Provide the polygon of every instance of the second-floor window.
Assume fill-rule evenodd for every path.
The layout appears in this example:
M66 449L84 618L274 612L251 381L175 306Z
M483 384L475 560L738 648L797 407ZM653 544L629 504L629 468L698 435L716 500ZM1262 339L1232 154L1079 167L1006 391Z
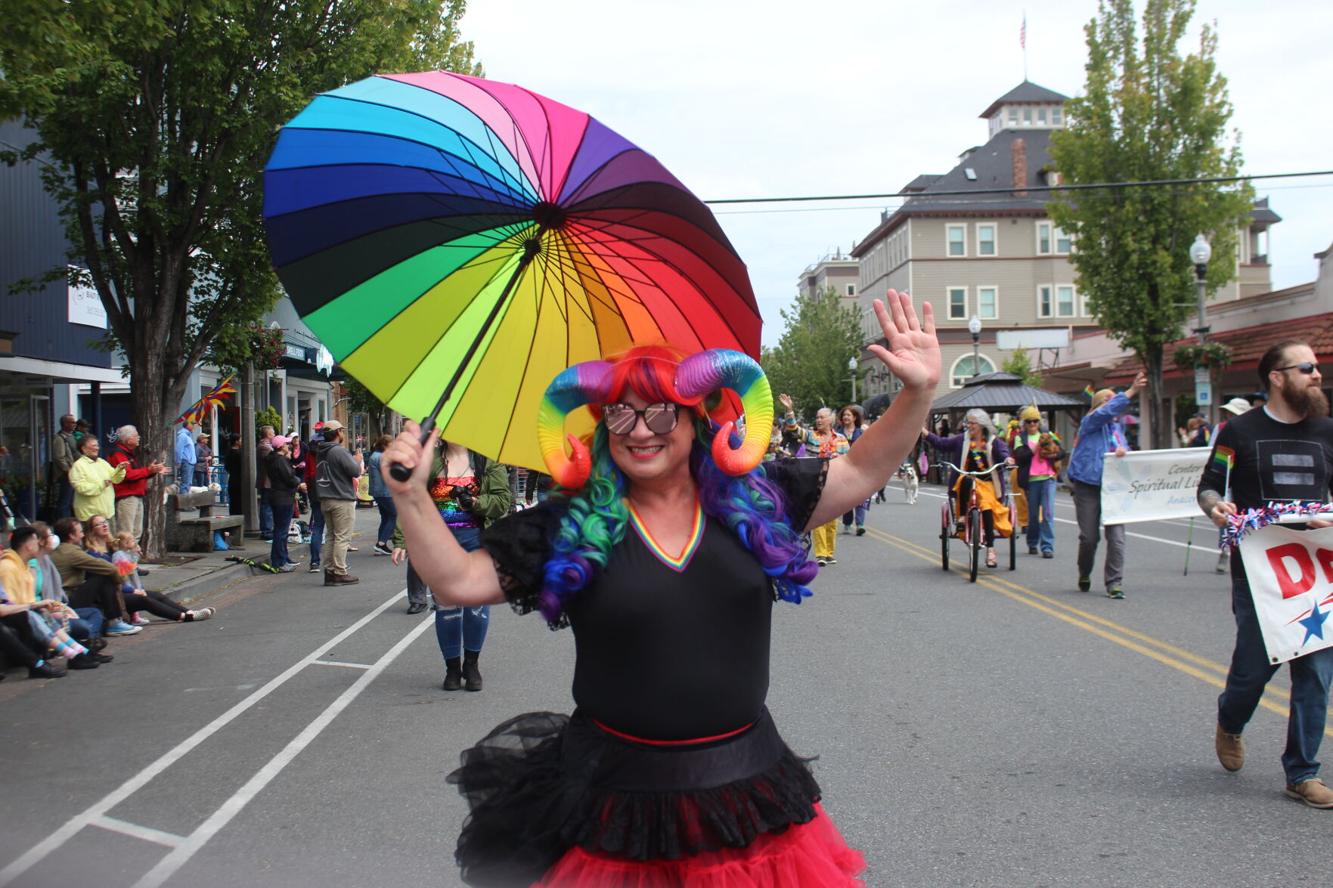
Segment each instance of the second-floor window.
M968 318L967 303L967 287L949 287L947 291L948 316L949 320L964 320Z
M947 255L951 257L961 257L966 256L966 225L948 225L946 229L947 241Z
M1038 288L1038 316L1045 318L1068 318L1075 317L1077 304L1076 291L1074 285L1043 285Z
M977 256L996 256L996 225L988 223L984 224L978 223L977 228Z
M998 292L995 286L979 286L977 290L977 314L980 319L996 319L998 315Z

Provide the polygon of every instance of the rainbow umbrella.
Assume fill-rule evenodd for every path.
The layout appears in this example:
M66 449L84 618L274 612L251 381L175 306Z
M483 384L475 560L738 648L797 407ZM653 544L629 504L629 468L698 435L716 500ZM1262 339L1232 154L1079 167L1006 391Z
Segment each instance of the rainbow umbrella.
M521 87L445 72L376 76L319 96L282 130L265 171L265 220L274 267L298 311L346 371L399 413L433 419L446 437L506 463L541 469L535 431L538 406L548 383L562 369L643 343L667 341L689 351L723 346L758 356L761 321L744 265L708 209L652 157L593 118Z

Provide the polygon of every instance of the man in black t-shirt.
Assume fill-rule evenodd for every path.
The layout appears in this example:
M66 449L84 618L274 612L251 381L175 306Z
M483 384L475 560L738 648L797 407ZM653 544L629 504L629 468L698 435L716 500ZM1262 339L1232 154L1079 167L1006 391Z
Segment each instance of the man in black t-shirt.
M1276 501L1326 501L1333 484L1333 425L1315 353L1305 342L1285 341L1272 346L1258 363L1259 378L1269 398L1266 405L1230 420L1219 432L1198 488L1198 505L1219 526L1224 526L1228 515ZM1245 761L1241 732L1254 713L1266 685L1278 668L1269 662L1239 550L1232 553L1232 607L1238 635L1224 691L1220 694L1215 744L1219 761L1228 771L1238 771ZM1327 648L1290 660L1291 698L1287 745L1282 758L1288 796L1316 808L1333 809L1333 792L1316 776L1320 766L1316 758L1325 728L1330 682L1333 678L1333 648ZM1320 519L1308 522L1307 527L1331 526L1333 522Z

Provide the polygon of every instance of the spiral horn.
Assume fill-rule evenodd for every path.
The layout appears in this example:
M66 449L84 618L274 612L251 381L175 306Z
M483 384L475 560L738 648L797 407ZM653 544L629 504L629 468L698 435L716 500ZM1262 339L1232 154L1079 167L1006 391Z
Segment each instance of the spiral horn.
M772 430L774 411L770 386L760 365L743 352L726 349L710 349L691 356L681 362L676 374L675 385L682 397L697 397L724 387L732 390L740 397L745 418L745 434L740 446L734 450L729 443L735 423L727 421L714 437L711 449L714 460L727 474L738 476L748 473L761 463L768 446Z
M591 455L587 446L575 436L564 434L564 422L569 413L581 406L604 401L608 396L612 380L612 365L604 361L589 361L572 366L558 374L548 387L539 406L537 436L544 463L555 483L567 489L576 490L583 487L591 473ZM566 456L563 445L567 440L572 453Z

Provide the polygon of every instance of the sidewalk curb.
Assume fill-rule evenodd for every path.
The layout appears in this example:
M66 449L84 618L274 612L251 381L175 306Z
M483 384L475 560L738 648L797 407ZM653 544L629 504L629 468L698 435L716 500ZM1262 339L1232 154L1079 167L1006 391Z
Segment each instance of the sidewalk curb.
M167 588L158 590L169 599L179 604L186 605L210 595L220 592L240 581L255 576L268 575L243 563L228 562L201 576L185 580ZM292 555L301 555L303 567L309 552L308 544L293 544L289 546ZM257 561L265 560L267 555L266 551L261 558L255 558L255 549L236 549Z

